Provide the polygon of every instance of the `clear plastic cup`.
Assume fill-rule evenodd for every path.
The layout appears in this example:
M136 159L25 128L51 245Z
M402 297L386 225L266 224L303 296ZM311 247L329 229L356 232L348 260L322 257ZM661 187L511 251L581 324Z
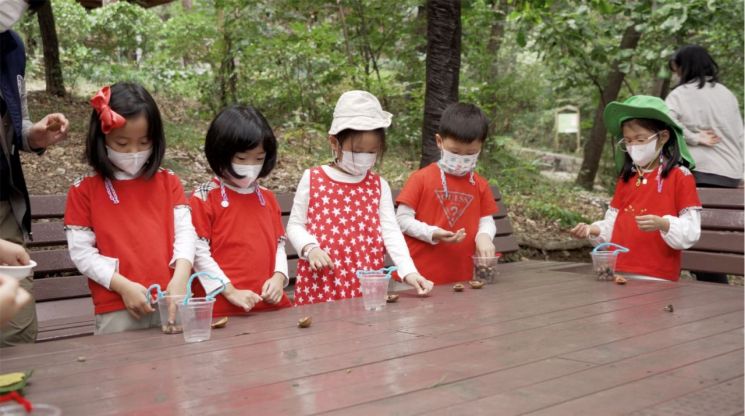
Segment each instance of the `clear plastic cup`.
M211 334L212 312L215 299L199 298L190 298L185 305L182 300L178 305L178 309L180 316L183 329L183 334L184 338L187 343L205 341L210 339Z
M386 304L386 299L390 275L380 271L358 271L357 275L360 281L360 286L363 296L363 303L365 310L372 311L376 311L383 310Z
M165 334L175 334L182 333L183 331L180 314L178 310L178 304L183 303L184 295L165 295L158 298L157 307L159 312L162 332Z
M604 281L613 280L615 275L616 260L619 253L618 251L592 251L591 255L593 263L593 269L599 281Z
M473 274L472 279L480 281L489 284L495 283L498 272L497 266L500 256L498 255L492 257L484 257L472 256L473 264Z
M41 416L58 416L62 414L60 409L58 407L46 404L38 403L32 403L32 412L26 412L25 408L19 404L6 404L0 405L0 416L24 416L28 415Z

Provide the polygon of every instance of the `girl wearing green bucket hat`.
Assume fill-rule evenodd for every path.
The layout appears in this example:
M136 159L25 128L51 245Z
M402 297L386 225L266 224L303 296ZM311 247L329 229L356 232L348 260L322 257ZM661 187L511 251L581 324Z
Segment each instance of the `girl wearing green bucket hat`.
M619 175L613 198L604 219L590 225L581 223L570 231L575 238L588 238L595 244L610 242L629 248L629 252L619 254L616 269L627 277L661 279L678 281L680 273L680 252L694 245L700 237L700 216L701 204L698 197L694 178L689 169L695 166L687 148L681 127L670 118L665 104L659 97L645 96L634 96L623 102L610 102L604 112L605 125L616 140L617 150L615 160Z

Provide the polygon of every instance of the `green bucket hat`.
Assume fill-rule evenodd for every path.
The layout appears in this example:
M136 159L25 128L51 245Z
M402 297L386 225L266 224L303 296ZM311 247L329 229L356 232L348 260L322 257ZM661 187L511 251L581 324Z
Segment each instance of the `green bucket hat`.
M622 123L631 119L650 119L662 121L671 128L675 136L684 163L691 169L695 169L695 163L689 151L685 141L682 127L674 120L670 117L668 108L663 100L658 97L642 95L637 95L629 98L622 103L614 101L608 104L605 109L603 114L605 126L616 140L622 136ZM617 171L620 172L624 161L624 153L616 150L615 155L615 163Z

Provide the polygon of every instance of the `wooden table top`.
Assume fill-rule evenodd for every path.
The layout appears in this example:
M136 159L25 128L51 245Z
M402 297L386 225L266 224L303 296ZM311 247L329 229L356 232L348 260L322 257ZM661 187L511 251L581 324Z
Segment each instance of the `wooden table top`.
M448 286L437 287L430 298L419 298L407 292L382 312L365 312L359 299L328 304L319 304L231 319L226 328L213 331L211 341L186 345L181 335L161 335L159 329L72 339L0 350L2 372L35 369L25 395L34 402L58 405L66 415L150 414L223 415L227 414L296 415L328 412L340 415L394 414L547 415L635 414L640 415L734 415L743 413L743 288L704 283L631 281L625 286L595 281L587 265L529 261L501 266L499 281L480 290L469 289L457 294ZM308 329L297 328L297 319L310 315L314 324ZM669 304L675 305L673 313L662 310Z

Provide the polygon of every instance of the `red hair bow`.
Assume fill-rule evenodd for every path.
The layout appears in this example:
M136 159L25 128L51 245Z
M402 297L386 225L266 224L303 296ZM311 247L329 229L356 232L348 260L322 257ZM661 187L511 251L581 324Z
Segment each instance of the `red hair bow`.
M126 119L111 109L109 105L111 93L110 86L104 86L90 99L91 106L98 112L101 123L101 127L104 134L108 134L113 129L123 127L126 123Z

